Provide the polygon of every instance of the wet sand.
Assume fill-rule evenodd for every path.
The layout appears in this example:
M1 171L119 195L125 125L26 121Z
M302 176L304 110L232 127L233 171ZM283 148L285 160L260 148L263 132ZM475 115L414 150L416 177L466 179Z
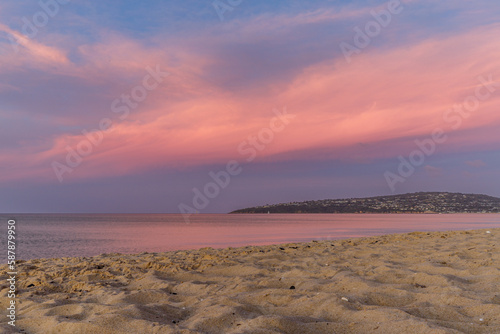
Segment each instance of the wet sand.
M0 332L49 333L384 333L500 333L500 229L445 232L420 232L374 237L304 243L219 249L206 248L198 250L129 255L109 254L85 258L38 259L21 262L18 266L17 325L14 332L7 322L8 288L5 264L1 268L0 291Z

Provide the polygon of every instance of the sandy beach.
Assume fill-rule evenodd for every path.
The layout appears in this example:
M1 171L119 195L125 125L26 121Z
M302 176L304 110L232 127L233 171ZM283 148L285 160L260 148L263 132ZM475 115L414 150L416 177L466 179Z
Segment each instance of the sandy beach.
M43 333L500 333L500 254L499 249L500 229L445 232L421 232L344 240L324 240L304 243L219 249L206 248L198 250L129 255L105 254L95 257L28 260L19 262L16 329L7 324L8 288L5 264L1 269L1 316L0 327L2 332Z

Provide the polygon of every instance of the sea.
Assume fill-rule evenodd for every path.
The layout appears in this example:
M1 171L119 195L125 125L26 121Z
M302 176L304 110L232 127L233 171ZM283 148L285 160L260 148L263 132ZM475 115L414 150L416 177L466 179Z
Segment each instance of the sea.
M24 260L39 258L80 257L88 257L106 253L121 253L126 254L148 252L161 252L177 250L196 249L207 247L218 248L287 243L294 242L308 242L314 240L330 240L419 231L439 231L500 228L500 214L196 214L191 216L189 223L179 214L0 214L3 237L0 237L0 244L3 264L7 262L7 251L8 225L15 225L15 240L15 258Z

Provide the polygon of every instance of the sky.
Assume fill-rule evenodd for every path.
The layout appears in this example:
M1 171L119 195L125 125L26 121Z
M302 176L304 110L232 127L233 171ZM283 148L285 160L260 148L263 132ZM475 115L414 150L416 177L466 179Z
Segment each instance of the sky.
M179 1L79 0L9 0L0 2L0 213L222 213L254 205L329 198L362 197L424 191L443 191L486 194L500 197L500 2L493 0L287 1L235 0Z

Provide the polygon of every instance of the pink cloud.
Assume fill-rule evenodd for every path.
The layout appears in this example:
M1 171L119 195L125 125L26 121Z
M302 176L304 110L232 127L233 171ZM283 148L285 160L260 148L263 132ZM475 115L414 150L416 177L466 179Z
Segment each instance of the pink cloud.
M286 107L297 118L259 154L258 159L302 159L308 151L324 150L323 158L348 158L354 156L365 159L386 158L414 149L413 139L429 135L438 127L444 128L451 137L440 151L495 145L499 136L490 125L500 123L497 95L481 103L481 107L455 131L443 119L444 111L472 94L478 84L477 75L499 74L500 44L493 42L500 31L500 25L493 25L463 34L385 50L365 51L349 64L342 59L331 59L303 69L288 83L279 78L265 84L273 89L266 94L247 92L228 92L205 79L207 67L218 60L195 53L182 44L176 48L157 47L143 48L140 43L114 34L107 34L104 43L80 46L79 50L86 63L82 68L69 63L63 52L27 40L23 46L30 50L31 58L39 55L50 61L64 63L66 72L89 82L107 80L115 85L109 98L109 104L122 93L129 93L130 88L125 89L115 83L128 76L138 79L146 73L145 67L160 64L172 74L125 120L119 121L110 110L105 110L102 117L114 117L114 128L104 135L104 140L72 175L75 179L130 173L156 167L175 168L225 162L230 159L242 159L237 150L238 145L248 137L266 127L273 116L272 109ZM3 179L38 176L49 171L52 160L62 161L66 155L66 146L74 147L86 137L82 135L63 133L40 146L27 148L22 152L3 152L0 161L15 161L21 168L4 173ZM370 144L395 143L375 151L357 146L361 142ZM426 172L436 173L435 167L426 166ZM477 136L479 132L488 132L491 136Z
M443 169L441 168L436 167L428 165L427 165L423 167L425 168L424 169L428 175L434 177L438 177L443 175Z
M5 25L0 23L0 30L10 35L10 46L4 45L5 48L11 49L10 51L15 53L15 56L5 56L0 58L3 64L11 63L18 64L29 61L36 64L52 64L65 65L69 63L69 61L64 52L54 47L48 46L31 39L16 31L11 29Z
M478 168L483 167L487 165L484 161L480 160L475 160L471 161L465 161L465 165L466 164L469 166Z

